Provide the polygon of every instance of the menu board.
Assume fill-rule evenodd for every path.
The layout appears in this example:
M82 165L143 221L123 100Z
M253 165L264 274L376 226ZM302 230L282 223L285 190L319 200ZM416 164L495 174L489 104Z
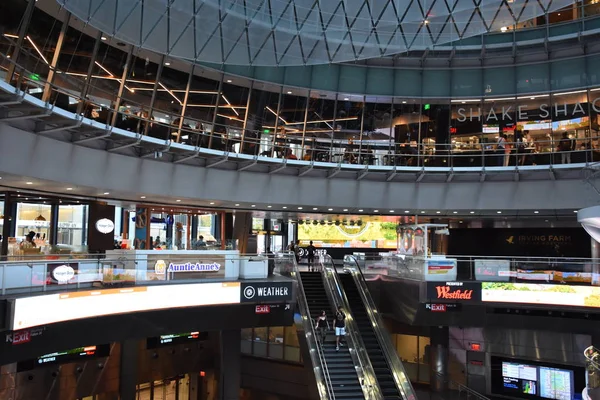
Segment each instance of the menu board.
M557 366L540 363L492 357L492 393L513 397L526 398L539 398L557 400L572 400L581 398L581 392L585 386L585 375L582 367L561 368Z

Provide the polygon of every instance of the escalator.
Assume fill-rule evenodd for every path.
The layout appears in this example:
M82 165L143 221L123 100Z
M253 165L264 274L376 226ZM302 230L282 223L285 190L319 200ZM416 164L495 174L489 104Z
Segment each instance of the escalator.
M347 346L341 346L338 352L335 348L335 335L333 331L329 330L322 350L332 389L336 400L353 399L363 399L365 398L361 384L349 350ZM315 272L300 272L301 281L308 306L310 318L314 321L319 315L322 310L326 311L330 324L335 311L333 306L329 301L321 273Z
M371 322L353 277L350 273L343 273L339 275L351 309L364 343L375 372L376 378L378 382L385 399L402 399L401 395L396 386L392 372L384 353L379 343Z
M383 321L370 294L359 266L355 259L351 259L349 264L345 261L344 273L340 272L338 276L350 309L370 360L379 388L384 399L403 399L407 400L416 399L416 395L389 335L384 326Z

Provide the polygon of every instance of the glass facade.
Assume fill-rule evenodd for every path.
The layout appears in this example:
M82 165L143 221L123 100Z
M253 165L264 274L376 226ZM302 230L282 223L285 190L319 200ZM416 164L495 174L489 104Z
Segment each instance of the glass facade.
M266 327L242 329L241 334L241 349L242 353L259 357L269 358L288 361L296 363L302 363L302 359L296 329L294 325L287 327Z
M392 343L394 343L398 354L411 381L416 382L429 383L430 379L430 355L429 351L430 343L430 338L421 336L398 334L391 334Z
M564 163L585 163L600 160L597 117L600 106L599 78L595 67L600 57L595 55L529 64L480 68L429 68L413 69L337 64L296 67L243 67L224 66L221 71L187 64L163 55L140 56L138 49L99 34L92 37L60 22L35 7L22 39L17 36L25 7L20 0L13 0L20 5L1 17L7 32L0 39L0 75L12 84L56 106L96 121L159 140L177 142L219 151L292 160L379 166L438 167L464 167L538 165ZM547 24L581 23L580 29L593 27L596 4L579 2L559 12L532 19L528 25L507 26L497 35L512 36L515 30L526 31ZM180 245L187 247L185 234ZM256 80L241 79L244 74ZM184 230L187 221L180 221Z

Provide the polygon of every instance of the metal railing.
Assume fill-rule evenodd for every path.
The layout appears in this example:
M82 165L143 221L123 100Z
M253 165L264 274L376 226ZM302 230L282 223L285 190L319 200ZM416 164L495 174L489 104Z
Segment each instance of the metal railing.
M379 343L390 367L397 388L400 392L405 400L416 399L416 395L408 376L388 333L385 329L385 325L381 316L377 309L376 305L371 296L366 284L364 277L356 259L351 256L350 257L355 263L354 267L349 268L359 292Z
M297 263L293 253L286 253L277 256L277 263L280 273L285 276L289 276L295 279L298 285L297 295L296 298L301 317L301 322L298 328L298 333L304 332L316 381L319 394L321 400L335 400L335 394L331 382L327 365L322 349L318 342L316 331L311 317L309 308Z
M118 287L144 285L175 284L190 282L221 282L240 280L240 264L251 261L261 261L267 265L267 277L270 264L278 264L280 255L261 256L236 254L230 251L216 251L200 251L194 255L179 255L175 252L157 251L151 254L139 255L132 254L112 255L82 254L74 256L68 255L57 257L39 256L17 261L0 261L0 295L25 295L43 292L70 291L86 288L103 287ZM170 258L176 264L188 263L195 264L195 269L180 273L175 271L178 267L170 268ZM55 276L55 270L61 268L68 271L69 275ZM274 268L274 274L285 276L285 269Z
M452 380L446 375L444 375L436 371L434 375L444 383L443 386L446 390L446 391L450 393L442 393L443 398L452 397L451 394L457 394L459 399L469 399L473 398L477 400L490 400L489 398L482 394L470 388L465 385ZM450 394L450 396L446 395Z
M145 111L147 105L128 102L129 108L117 109L96 103L73 89L62 87L17 64L5 55L0 53L0 63L15 66L16 70L10 93L18 94L22 101L29 99L37 100L36 104L45 108L41 115L58 112L56 103L42 103L26 92L27 87L43 88L48 85L54 93L74 98L77 104L84 104L84 109L103 109L102 116L83 112L79 114L70 109L59 113L63 117L73 119L73 127L84 125L96 128L98 137L123 136L132 140L137 146L145 142L164 146L160 153L173 153L183 151L198 155L201 150L211 150L205 154L214 156L223 155L244 160L261 160L277 158L291 165L309 165L323 167L338 167L342 165L356 169L389 170L405 169L409 171L425 168L461 168L534 169L551 165L564 165L572 163L574 167L600 161L600 153L593 149L592 143L600 138L594 136L569 140L569 149L558 151L560 139L536 140L535 144L521 141L506 142L503 149L495 143L480 143L469 149L457 147L451 144L419 144L396 143L392 141L362 140L355 143L346 139L308 137L291 132L270 134L268 141L261 139L263 132L246 129L241 135L239 126L223 125L185 115L186 123L181 126L176 120L168 123L157 121ZM62 73L61 77L75 87L83 85L84 81ZM88 88L106 92L105 87L95 86L91 81ZM153 112L170 114L154 106ZM98 130L100 124L107 133ZM107 97L106 102L110 104L113 99ZM35 59L36 55L30 52L29 56Z
M375 400L383 398L382 392L376 379L374 369L371 363L357 326L350 310L349 304L346 296L336 272L333 261L330 257L322 259L321 267L327 293L330 300L336 310L341 306L346 316L346 337L350 339L347 344L356 368L357 374L364 394L366 399Z

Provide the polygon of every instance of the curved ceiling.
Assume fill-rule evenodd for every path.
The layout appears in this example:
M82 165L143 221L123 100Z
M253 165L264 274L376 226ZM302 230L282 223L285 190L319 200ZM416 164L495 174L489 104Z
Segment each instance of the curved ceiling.
M76 16L109 35L137 46L174 57L190 60L234 65L285 66L346 62L398 54L411 50L422 50L459 39L482 34L525 21L572 4L573 0L279 0L135 0L125 2L116 0L56 0Z

